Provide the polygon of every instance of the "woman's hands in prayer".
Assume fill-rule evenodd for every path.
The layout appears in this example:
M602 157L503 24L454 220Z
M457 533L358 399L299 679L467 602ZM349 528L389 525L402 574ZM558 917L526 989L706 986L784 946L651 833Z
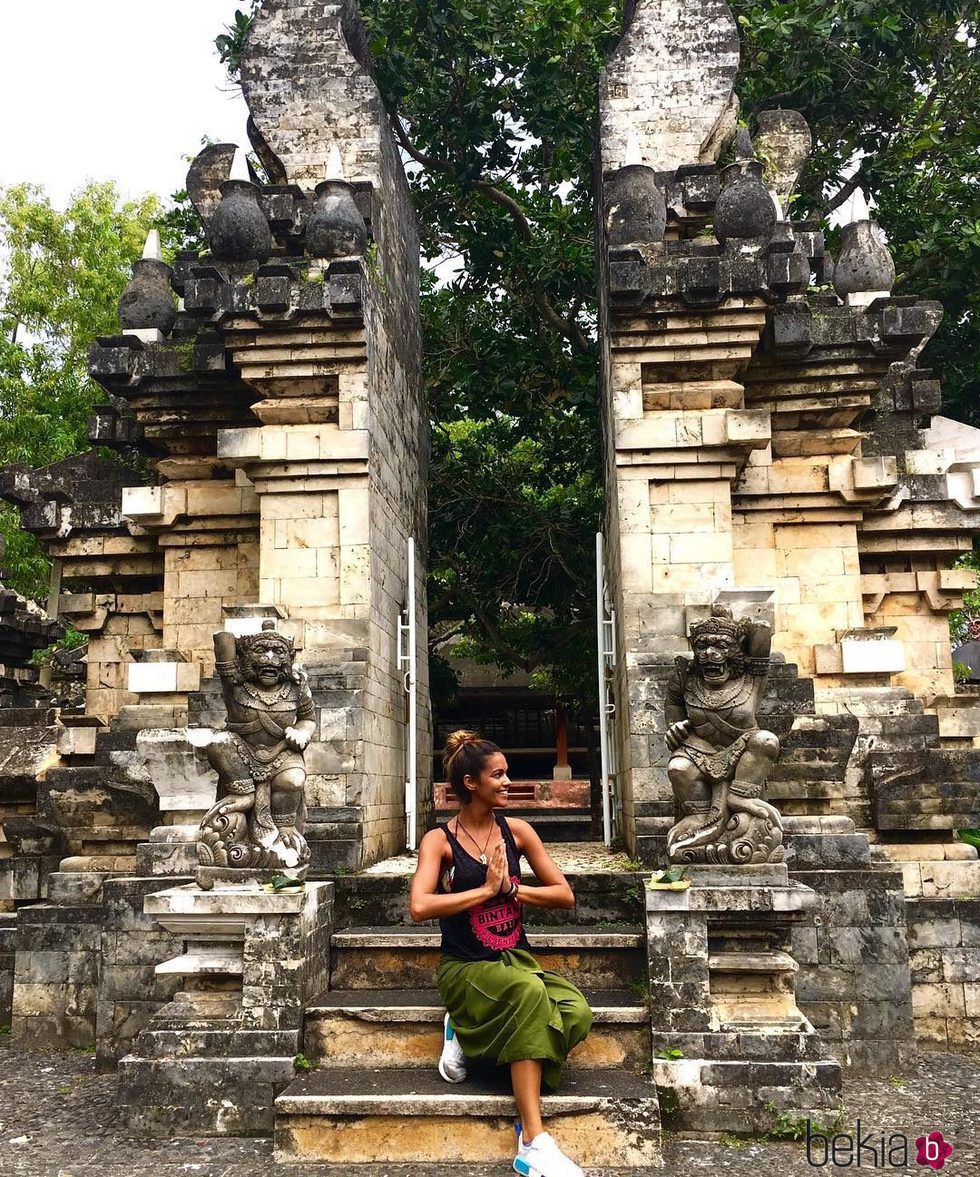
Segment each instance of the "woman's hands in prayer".
M487 869L486 889L490 898L495 897L500 891L507 874L507 860L504 842L500 839L494 847L489 858Z

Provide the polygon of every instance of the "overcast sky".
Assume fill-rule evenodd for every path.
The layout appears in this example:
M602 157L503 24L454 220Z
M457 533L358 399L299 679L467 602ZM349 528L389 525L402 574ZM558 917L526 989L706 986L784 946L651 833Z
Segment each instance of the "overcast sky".
M195 153L203 136L244 145L246 109L239 93L228 81L214 49L214 39L233 19L236 8L248 8L245 0L0 0L0 186L28 180L43 185L57 206L88 180L115 180L126 197L154 191L164 197L182 187L188 166L182 156Z

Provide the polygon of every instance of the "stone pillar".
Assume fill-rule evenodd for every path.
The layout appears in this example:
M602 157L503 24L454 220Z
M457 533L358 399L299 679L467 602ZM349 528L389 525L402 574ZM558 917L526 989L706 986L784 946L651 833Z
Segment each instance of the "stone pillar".
M143 907L167 933L183 941L183 953L156 966L156 975L182 980L182 990L152 1018L120 1065L120 1089L130 1127L161 1137L187 1131L205 1135L264 1135L272 1131L274 1097L294 1078L294 1057L301 1051L303 1009L328 986L333 904L333 883L312 883L294 892L268 893L257 887L224 885L206 893L193 884L147 895Z
M830 1121L839 1100L841 1065L828 1056L811 1023L798 1008L795 992L798 964L790 952L791 930L818 901L813 889L789 880L786 866L688 867L694 883L683 891L646 889L646 898L654 1079L658 1086L665 1125L680 1130L762 1133L771 1131L780 1116Z
M674 813L659 716L663 682L675 656L686 650L687 623L737 583L732 487L747 464L765 460L771 440L769 412L748 405L742 378L765 327L769 301L805 287L807 267L794 241L741 230L709 249L700 237L720 195L720 179L713 162L734 126L733 82L738 62L738 33L728 5L714 1L682 5L640 0L600 82L601 224L599 231L600 316L606 457L608 578L617 618L617 731L625 836L633 849L671 824ZM748 584L767 583L760 572Z
M556 763L553 772L553 780L571 780L572 773L568 757L568 715L566 707L561 703L556 703L555 716Z
M224 301L219 327L243 381L254 390L256 427L219 433L218 456L244 473L258 497L259 529L257 602L280 609L313 677L343 664L348 702L320 712L321 737L308 756L313 805L360 808L363 862L396 852L405 845L404 803L407 749L405 679L397 664L399 619L408 598L408 539L424 552L428 426L420 380L417 229L408 186L368 59L355 5L349 1L325 9L306 0L270 0L260 8L242 66L242 85L255 125L286 179L274 213L305 237L306 256L295 266L264 266L251 290L238 285ZM317 217L326 216L325 191L305 200L324 179L328 158L344 178L339 184L350 223L363 222L340 256L325 246ZM417 764L419 829L425 829L430 805L427 670L423 653L416 677L419 723ZM425 570L420 559L416 569L417 627L425 634ZM188 305L204 312L211 287L204 278L188 290Z

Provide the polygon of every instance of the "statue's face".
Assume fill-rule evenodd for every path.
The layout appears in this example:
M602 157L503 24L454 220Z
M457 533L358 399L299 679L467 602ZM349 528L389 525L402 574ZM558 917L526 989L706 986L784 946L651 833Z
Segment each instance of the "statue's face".
M265 687L272 687L285 680L289 673L290 661L288 653L281 643L271 643L254 645L248 654L243 668L246 678Z
M693 645L694 660L697 671L708 684L716 686L725 683L732 675L733 670L732 663L738 654L738 650L734 641L724 635L708 633L698 638Z

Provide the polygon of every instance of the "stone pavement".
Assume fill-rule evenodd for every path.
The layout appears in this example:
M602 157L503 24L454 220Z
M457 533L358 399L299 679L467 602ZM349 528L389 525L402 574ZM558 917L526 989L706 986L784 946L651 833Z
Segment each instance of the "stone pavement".
M352 1172L348 1167L274 1164L270 1140L179 1138L165 1141L133 1140L120 1125L114 1075L96 1074L94 1057L82 1052L17 1052L4 1035L0 1039L0 1177L301 1177L333 1177ZM854 1133L855 1120L860 1117L862 1136L872 1135L871 1146L879 1142L881 1134L905 1133L911 1143L909 1167L876 1166L867 1148L862 1157L862 1168L877 1168L892 1174L922 1174L913 1142L917 1136L939 1129L955 1149L942 1172L957 1177L980 1173L980 1126L974 1097L980 1088L980 1055L969 1056L923 1053L916 1067L904 1075L846 1081L840 1131ZM767 1174L771 1177L813 1175L803 1143L727 1140L709 1143L668 1139L663 1177L698 1177L702 1174ZM357 1177L503 1177L509 1170L503 1166L448 1166L444 1168L380 1165L361 1168ZM589 1177L613 1177L617 1170L593 1171ZM818 1148L813 1159L822 1159Z

